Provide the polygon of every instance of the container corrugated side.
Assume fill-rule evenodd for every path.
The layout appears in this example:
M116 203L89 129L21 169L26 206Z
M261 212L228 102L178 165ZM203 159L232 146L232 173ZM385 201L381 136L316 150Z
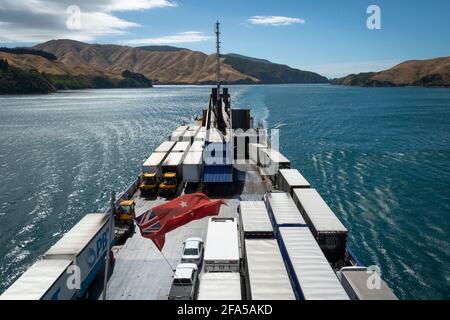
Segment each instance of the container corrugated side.
M316 232L322 232L339 233L337 232L347 233L347 230L331 209L315 189L294 189L294 201L300 209L307 217L311 222Z
M279 229L279 240L282 247L282 252L285 257L299 297L303 297L306 300L348 300L349 298L336 275L310 231L307 227L283 227Z
M185 152L189 149L190 145L190 142L186 141L181 141L183 142L177 142L175 146L173 147L172 152L180 152L184 153Z
M67 272L67 270L72 263L72 261L67 259L63 259L59 260L39 260L33 265L19 278L0 296L0 300L70 300L77 294L75 289L70 290L67 286L67 281L69 276L73 276L73 272Z
M155 152L162 152L167 153L171 151L174 146L176 142L174 141L164 141L156 150L155 148Z
M254 300L295 300L295 295L281 254L276 240L268 239L245 239L245 250L247 277L247 298Z
M287 192L293 195L292 193L294 188L310 188L310 184L301 174L297 169L280 169L279 174L278 185L280 190Z
M209 272L207 273L202 273L199 277L199 281L198 300L221 300L225 301L240 300L242 299L241 284L241 278L239 273L235 272Z
M273 236L273 232L274 232L272 224L264 202L262 201L241 201L239 206L242 223L242 227L243 231L245 237L257 237L264 236L268 237Z
M201 181L202 170L203 164L203 156L202 152L188 152L183 162L182 171L183 181L189 183L197 183Z
M163 152L155 152L144 162L143 167L143 173L147 173L151 171L155 171L158 173L160 165L162 164L165 159L167 155L167 153Z
M265 196L265 202L269 212L272 222L275 227L291 225L289 226L305 226L306 223L297 207L289 193L279 192L275 192L273 193L267 193Z

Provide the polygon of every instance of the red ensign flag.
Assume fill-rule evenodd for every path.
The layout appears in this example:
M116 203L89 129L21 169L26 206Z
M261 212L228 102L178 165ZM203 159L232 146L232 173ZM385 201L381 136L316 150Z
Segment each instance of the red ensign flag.
M171 201L155 207L135 219L143 237L147 238L152 240L161 252L164 246L165 240L165 234L192 221L201 219L207 216L215 216L219 214L220 206L225 203L223 200L211 201L204 193L197 193L193 194L185 195Z

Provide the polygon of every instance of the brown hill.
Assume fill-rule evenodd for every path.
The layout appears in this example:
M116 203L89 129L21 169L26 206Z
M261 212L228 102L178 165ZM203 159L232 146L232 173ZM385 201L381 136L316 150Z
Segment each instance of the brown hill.
M151 51L144 49L113 45L92 45L70 40L54 40L33 47L55 54L59 61L71 69L73 73L86 75L87 70L118 76L124 70L129 70L143 74L148 78L156 80L160 83L200 83L213 82L215 78L215 61L213 56L209 56L201 52L187 50L173 51ZM225 82L260 82L256 79L234 70L231 66L223 64L221 76Z
M207 55L201 52L165 46L153 46L137 48L115 45L108 45L88 44L71 40L53 40L33 47L56 55L59 61L72 70L73 74L84 74L94 72L107 75L118 76L124 70L128 70L142 74L158 83L175 84L200 84L213 83L215 79L215 55ZM268 61L239 56L231 57L226 55L222 57L221 78L225 83L306 83L329 82L326 78L311 72L307 72L268 62Z
M360 86L413 86L436 87L450 87L450 57L444 57L427 60L413 60L404 62L390 69L380 72L354 74L338 79L333 80L333 84Z

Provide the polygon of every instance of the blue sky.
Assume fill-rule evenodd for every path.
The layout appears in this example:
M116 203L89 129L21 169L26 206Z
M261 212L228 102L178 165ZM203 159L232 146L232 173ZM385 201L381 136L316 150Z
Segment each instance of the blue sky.
M151 44L167 44L210 53L214 52L213 25L218 18L222 24L222 50L226 53L232 52L265 59L299 68L318 72L329 77L339 76L355 72L381 70L408 59L423 59L450 55L450 0L413 1L399 0L345 0L341 1L283 0L278 1L260 0L237 1L183 0L100 0L81 1L71 0L0 0L0 46L30 45L55 38L70 38L91 43L104 43L125 44L135 46ZM381 12L381 30L369 30L366 25L368 5L379 5ZM73 4L80 8L81 28L67 29L67 18L74 12L66 9Z

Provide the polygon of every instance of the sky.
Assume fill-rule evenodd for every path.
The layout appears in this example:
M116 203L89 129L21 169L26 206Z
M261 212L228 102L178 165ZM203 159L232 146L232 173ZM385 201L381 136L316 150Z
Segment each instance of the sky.
M403 61L413 59L426 59L450 55L450 0L370 0L278 0L232 0L222 1L200 0L0 0L0 47L30 46L52 39L73 39L89 43L116 44L132 46L155 45L171 45L211 53L215 51L214 26L215 20L220 20L222 31L222 53L236 53L268 60L304 70L314 71L331 78L352 73L383 70ZM367 19L380 22L379 29L368 29ZM379 9L379 20L373 20L374 11L367 11L373 4Z

